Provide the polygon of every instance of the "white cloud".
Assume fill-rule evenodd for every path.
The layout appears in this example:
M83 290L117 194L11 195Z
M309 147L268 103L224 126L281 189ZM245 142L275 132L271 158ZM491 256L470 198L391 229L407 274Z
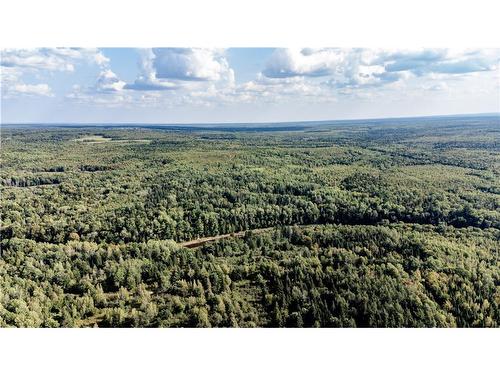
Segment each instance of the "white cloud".
M2 55L1 66L8 67L30 69L38 69L56 71L74 71L74 65L66 59L60 56L52 54L47 50L34 50L2 50Z
M123 80L119 79L117 75L111 70L107 68L101 70L94 85L82 88L78 85L73 86L73 91L65 97L68 99L81 104L94 104L114 107L132 102L133 98L124 91L126 84Z
M332 75L344 61L346 57L346 53L341 49L280 49L275 50L267 63L263 73L266 77L273 78L287 78L297 76L307 76L312 77Z
M438 76L443 80L452 75L463 75L490 71L498 69L500 53L499 49L466 50L429 49L409 50L353 49L325 48L327 49L277 49L267 63L263 73L266 77L278 79L287 79L291 77L329 77L322 83L333 89L356 88L366 88L394 84L408 79L413 76L421 77Z
M256 79L245 83L222 87L212 84L200 89L187 91L182 94L183 100L183 104L193 104L207 106L228 105L242 103L263 103L272 104L298 101L302 103L310 102L330 102L335 100L335 96L333 92L318 84L310 81L302 77L292 77L284 79L269 78L259 73ZM180 93L174 95L182 96Z
M5 84L9 84L14 83L18 81L21 75L20 71L14 68L2 66L0 66L1 72L1 78L2 86Z
M18 93L22 94L31 95L52 96L52 93L50 87L46 84L36 84L30 85L32 84L17 83L19 84L14 85L11 90Z
M400 51L381 54L380 58L383 62L385 70L389 72L409 71L418 76L434 73L447 74L464 74L476 72L482 72L494 70L498 68L498 61L500 57L500 50L489 49L477 50L457 50L435 49L421 49L416 51Z
M126 83L110 69L109 60L97 49L83 49L65 48L47 49L43 48L31 50L2 50L2 96L31 95L53 96L48 83L30 81L42 76L41 72L72 72L82 63L99 67L100 72L95 81L87 86L77 87L66 97L75 102L117 107L123 105L168 108L179 106L202 107L243 103L302 103L311 104L353 99L371 100L417 95L461 95L466 86L470 90L491 90L488 77L498 68L500 50L457 50L435 49L403 50L330 48L316 49L276 49L262 71L252 80L237 84L223 49L188 48L158 48L141 50L139 73L133 83Z
M303 77L291 77L283 79L269 78L260 73L255 80L241 85L238 88L239 91L250 93L257 93L260 95L270 95L283 97L290 96L299 96L297 97L314 96L323 94L321 86L308 80Z
M294 50L278 49L272 55L263 71L253 80L239 84L235 83L233 70L229 66L222 50L204 49L169 49L143 49L141 54L139 75L133 83L126 84L108 69L103 69L94 86L83 90L79 88L69 97L80 102L116 107L122 105L157 108L201 108L240 104L306 104L335 103L346 100L353 100L362 102L427 95L448 95L452 92L459 97L462 85L448 86L446 80L461 80L463 75L458 73L460 69L469 71L486 66L490 69L495 69L495 51L411 50L353 49L304 49ZM484 61L492 62L485 66ZM484 73L474 72L465 75Z
M209 81L200 79L201 73L197 75L185 72L196 72L196 69L185 69L188 64L182 63L176 68L171 66L163 71L163 78L159 78L155 64L157 56L151 49L142 61L142 73L133 85L138 90L166 90L173 91L157 97L148 97L148 102L152 105L155 101L161 105L176 103L180 105L197 105L201 106L234 103L270 103L303 102L307 103L334 102L340 98L348 96L354 99L372 99L385 95L406 95L406 90L433 91L446 91L442 73L427 73L425 80L410 69L412 62L418 61L420 65L432 61L460 59L463 53L438 50L399 51L364 49L336 49L324 49L276 50L269 60L264 70L253 80L236 85L233 80L231 84L219 85L217 80ZM192 55L186 51L175 49L167 54ZM401 62L400 69L385 69L397 61ZM170 57L170 64L174 65L175 59ZM421 79L418 85L413 80ZM408 68L402 69L407 62ZM412 85L406 85L412 79Z
M216 81L227 78L233 74L224 55L224 51L217 49L195 48L155 48L152 50L154 57L152 63L156 73L156 77L160 79L169 79L185 81Z
M53 96L52 91L48 84L43 83L39 84L26 84L21 79L22 73L16 68L1 66L1 88L2 98L7 99L22 96Z
M383 85L395 82L404 77L404 73L394 72L387 72L381 62L377 61L379 57L377 51L361 49L324 48L326 49L277 49L272 55L263 71L263 75L269 78L280 79L289 79L293 77L305 77L310 78L323 77L328 79L321 83L333 89L354 88Z
M194 83L213 82L217 82L229 85L234 84L234 72L229 66L223 50L215 49L191 48L154 48L141 51L140 73L135 82L125 86L126 89L148 91L155 91L170 90L184 88L198 88Z
M140 51L141 57L139 63L140 72L134 83L129 83L125 85L124 89L143 91L155 91L170 90L179 88L179 84L169 80L158 79L156 73L153 63L155 56L152 49L141 49Z
M1 57L0 64L2 71L2 97L6 98L10 98L21 95L54 96L51 89L47 83L38 83L28 84L23 82L22 78L27 73L39 73L48 71L51 72L74 72L76 64L88 63L97 65L103 68L108 65L109 59L104 56L101 51L95 48L39 48L37 49L5 49L1 50ZM108 76L108 82L102 82L102 89L110 89L115 86L120 84L117 82L111 83Z
M102 66L106 65L109 61L98 49L92 48L41 48L37 49L5 49L1 51L1 65L5 67L14 67L24 69L44 70L55 71L73 71L75 64L83 62L90 62Z
M141 76L136 79L134 83L126 84L124 87L125 89L143 91L155 91L172 90L177 89L181 86L173 82L159 80L153 77L149 76Z
M74 86L72 92L66 95L66 99L79 104L94 105L108 107L121 107L125 105L129 104L133 102L133 98L130 96L122 92L99 92L94 90L88 89L83 89L78 86Z
M118 78L114 72L109 69L104 69L106 70L101 71L98 78L94 88L98 92L117 92L122 90L126 84L126 83Z

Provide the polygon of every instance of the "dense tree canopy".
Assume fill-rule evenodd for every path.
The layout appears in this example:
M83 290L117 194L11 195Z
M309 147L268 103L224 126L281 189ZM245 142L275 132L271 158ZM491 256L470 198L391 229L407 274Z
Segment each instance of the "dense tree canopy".
M67 128L8 127L2 130L0 289L0 326L58 327L63 326L216 327L223 326L258 327L496 327L500 325L500 209L500 165L498 117L445 119L435 122L310 125L297 128L230 128L85 127ZM235 234L187 249L182 242L227 234Z

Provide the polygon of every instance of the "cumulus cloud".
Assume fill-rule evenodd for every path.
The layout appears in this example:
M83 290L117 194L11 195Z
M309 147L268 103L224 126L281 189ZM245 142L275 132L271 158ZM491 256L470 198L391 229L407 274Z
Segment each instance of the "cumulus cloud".
M56 71L73 71L75 63L84 62L91 62L102 66L110 62L98 49L92 48L39 48L37 49L6 49L1 51L1 65L7 67L14 67L28 69Z
M190 83L203 82L224 82L227 84L234 84L234 72L229 66L223 50L216 49L196 48L154 48L141 51L140 73L135 82L126 85L125 89L148 91L157 91L178 89L189 86Z
M96 82L95 87L95 91L100 92L117 92L122 90L126 84L126 83L118 78L114 72L109 69L104 69L106 70L101 71Z
M39 96L52 97L53 95L51 88L46 84L27 84L22 82L18 82L9 86L2 86L2 98L7 99L23 96Z
M457 75L490 71L498 69L500 50L476 50L472 51L440 49L399 50L367 49L349 49L327 48L325 49L277 49L269 59L262 74L268 78L285 79L292 77L327 77L327 81L320 83L333 89L358 88L367 88L388 85L407 80L412 77L436 76Z
M126 82L118 78L118 77L110 68L105 68L99 72L99 74L95 82L92 86L84 87L77 85L73 86L72 92L66 95L66 99L82 104L91 104L115 107L119 106L123 104L131 103L133 98L124 91L126 84Z
M444 91L443 75L458 75L457 71L495 69L493 54L483 51L453 51L441 49L431 49L407 51L402 50L324 48L326 49L277 49L267 62L263 71L253 80L238 84L234 84L234 74L225 60L223 53L218 50L180 49L155 49L144 51L141 61L141 73L133 84L127 84L125 88L152 92L168 91L159 96L148 96L148 103L156 102L160 105L198 105L202 106L232 103L254 103L261 102L270 103L300 101L316 103L336 101L340 97L350 96L354 98L370 99L386 94L391 90L403 94L410 86L421 91ZM417 85L412 81L423 76L427 77ZM221 86L220 82L232 82ZM414 83L407 87L409 80Z
M28 84L23 82L23 76L27 73L34 73L38 74L46 71L53 72L73 72L75 69L75 65L85 63L95 64L103 68L107 66L110 61L96 48L39 48L35 49L5 49L1 50L1 57L0 64L2 71L2 97L9 98L22 95L54 96L51 89L47 83ZM108 81L108 87L103 86L104 89L110 89L113 85Z
M408 71L418 76L432 73L451 74L461 74L490 71L498 68L498 62L500 55L499 50L487 50L461 51L441 49L422 49L418 51L400 51L392 53L382 53L379 59L383 61L386 72L393 72Z
M387 84L395 82L403 77L402 73L386 71L382 63L377 61L378 57L372 50L358 49L324 48L326 49L277 49L272 55L262 73L266 78L283 79L289 79L295 77L304 77L308 78L319 77L325 77L329 79L320 84L333 88L353 88L365 86L374 86Z
M80 104L93 105L108 107L120 107L133 102L133 98L122 90L115 86L106 84L103 86L98 83L90 87L82 87L78 85L74 85L72 91L64 97L71 102Z
M371 99L385 95L403 96L412 90L419 96L424 92L446 94L466 85L468 79L486 82L486 77L493 75L499 64L500 50L464 50L430 49L409 50L328 48L276 49L259 73L252 80L236 83L233 70L230 66L224 50L197 48L157 48L140 50L139 73L133 82L126 82L118 77L110 68L109 59L96 49L60 48L52 49L45 48L30 50L2 50L2 95L8 97L19 95L31 95L52 96L52 91L48 84L32 80L41 78L41 71L49 71L51 76L57 72L72 72L81 63L100 68L97 77L88 86L76 87L65 97L77 102L101 105L118 106L123 105L168 107L173 106L207 106L240 103L332 102L339 99L354 98Z
M276 49L267 63L263 73L266 77L273 78L286 78L298 76L305 76L314 77L331 75L335 72L345 59L345 54L343 50L339 49Z
M2 66L1 69L1 84L2 98L6 99L21 96L46 96L48 97L53 96L52 91L48 84L26 84L21 79L22 75L20 71L14 68Z
M180 87L179 85L173 82L159 80L154 77L150 76L140 76L132 83L126 84L124 87L125 89L142 91L154 91L171 90L176 89Z
M152 49L142 49L140 51L141 57L139 63L140 72L134 83L129 83L125 85L124 89L143 91L155 91L170 90L179 88L179 84L169 80L164 80L157 78L156 71L153 65L155 55Z
M190 48L154 48L140 50L139 73L134 82L125 84L122 88L130 94L136 104L142 106L157 106L166 107L187 105L202 106L210 106L216 103L224 103L235 100L240 97L235 85L234 72L229 66L224 50L218 49ZM143 92L138 95L134 92Z
M129 83L124 86L124 88L129 90L148 91L155 91L172 90L177 89L181 86L173 82L165 81L156 79L154 76L139 76L133 83Z
M295 101L308 102L312 101L319 102L331 101L335 99L331 90L325 90L325 88L308 80L304 77L291 77L283 79L270 78L259 73L254 80L224 88L218 88L212 87L206 90L199 91L195 94L197 99L203 99L216 103L228 104L235 103L268 103L291 102Z
M52 93L50 87L46 84L28 84L21 83L14 85L15 86L11 89L14 91L21 94L31 95L52 96Z
M154 55L152 63L156 73L156 77L162 79L169 79L187 81L217 81L224 78L232 74L232 72L222 50L201 48L154 48L152 51Z

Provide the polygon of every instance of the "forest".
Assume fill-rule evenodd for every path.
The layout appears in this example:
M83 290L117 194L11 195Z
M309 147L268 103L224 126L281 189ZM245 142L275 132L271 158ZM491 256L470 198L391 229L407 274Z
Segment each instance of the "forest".
M90 125L1 125L0 327L500 327L500 116L477 116L265 124L148 125L134 124Z

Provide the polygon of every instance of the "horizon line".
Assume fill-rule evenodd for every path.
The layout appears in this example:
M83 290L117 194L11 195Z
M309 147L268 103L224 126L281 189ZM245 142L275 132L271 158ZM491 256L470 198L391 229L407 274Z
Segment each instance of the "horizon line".
M160 125L169 126L202 125L232 125L253 124L257 125L276 124L303 123L316 123L335 122L358 121L388 120L428 118L443 117L463 117L486 116L500 116L500 111L498 112L461 113L414 116L371 117L350 118L336 119L314 120L271 121L262 121L246 122L242 121L234 122L4 122L6 123L0 121L0 126L5 125L87 125L91 126L122 125L128 126L139 125Z

